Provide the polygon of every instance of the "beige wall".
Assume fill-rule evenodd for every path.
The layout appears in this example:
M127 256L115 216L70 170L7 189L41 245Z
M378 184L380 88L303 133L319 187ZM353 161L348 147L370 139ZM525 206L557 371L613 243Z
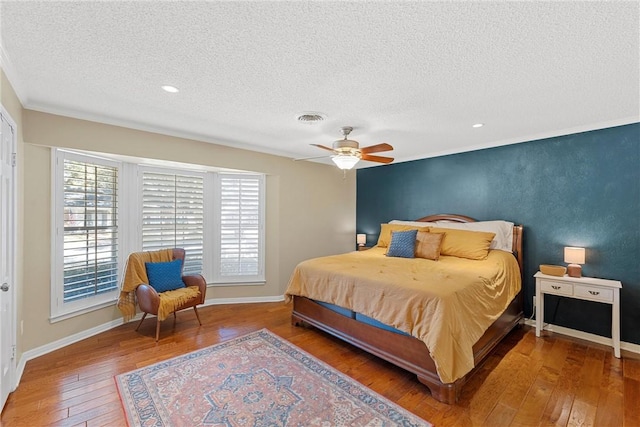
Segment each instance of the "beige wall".
M266 286L243 286L209 287L207 298L224 298L278 296L283 294L290 274L297 263L306 258L353 250L355 235L355 172L349 172L345 180L341 171L331 166L308 162L295 162L287 158L103 124L28 110L23 111L24 157L23 167L25 208L22 212L24 227L23 247L25 256L23 276L24 295L29 295L20 316L25 321L21 347L24 352L119 318L119 313L115 307L109 307L53 324L49 322L50 307L51 253L51 175L50 166L51 147L61 147L227 168L261 172L267 175L266 203L267 231Z

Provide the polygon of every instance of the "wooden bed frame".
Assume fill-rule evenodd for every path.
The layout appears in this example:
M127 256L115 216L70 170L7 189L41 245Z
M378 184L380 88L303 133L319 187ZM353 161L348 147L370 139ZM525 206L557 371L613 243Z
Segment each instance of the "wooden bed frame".
M497 344L524 319L522 290L513 300L502 315L496 320L473 346L475 368L462 378L452 383L442 383L436 371L435 365L425 344L419 339L385 330L366 324L354 319L337 313L305 297L294 296L292 318L292 323L297 326L302 325L312 325L372 354L390 362L417 375L418 380L429 388L433 397L441 402L452 404L456 402L463 385ZM522 242L523 225L515 225L513 233L513 252L518 261L522 275L523 267ZM459 222L476 222L473 218L461 215L442 214L424 217L416 221L423 222L446 221Z

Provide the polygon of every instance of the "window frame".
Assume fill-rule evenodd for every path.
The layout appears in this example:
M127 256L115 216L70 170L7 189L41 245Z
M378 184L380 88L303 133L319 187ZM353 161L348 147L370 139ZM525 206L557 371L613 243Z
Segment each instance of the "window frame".
M122 166L121 162L90 155L80 154L59 149L53 149L52 162L53 177L52 182L52 224L51 255L52 259L51 302L50 321L54 323L81 314L114 304L119 294L120 274L118 274L117 285L115 289L106 293L69 302L64 303L64 273L65 269L64 262L64 184L65 160L111 167L115 168L118 174L117 179L116 211L118 236L117 235L118 253L117 257L118 273L123 265L123 255L121 225L122 220L121 195L119 190L122 186Z

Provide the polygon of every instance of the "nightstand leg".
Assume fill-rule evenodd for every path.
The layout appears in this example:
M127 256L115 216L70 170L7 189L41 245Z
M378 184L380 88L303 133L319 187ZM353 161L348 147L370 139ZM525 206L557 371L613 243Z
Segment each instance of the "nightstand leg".
M614 354L616 358L621 358L620 349L620 310L619 289L614 289L614 299L612 307L612 337L614 350Z
M543 325L544 301L544 297L541 291L540 286L539 280L536 280L536 337L540 337L541 332Z

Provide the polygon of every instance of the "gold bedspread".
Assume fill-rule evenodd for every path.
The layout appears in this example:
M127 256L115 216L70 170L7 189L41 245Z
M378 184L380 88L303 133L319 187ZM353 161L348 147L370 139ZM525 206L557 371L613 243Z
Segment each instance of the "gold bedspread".
M285 295L288 301L295 295L346 307L410 334L425 343L436 365L438 374L443 383L450 383L463 376L474 367L472 346L504 311L521 288L521 277L517 262L512 254L497 250L490 251L487 259L478 261L442 255L438 262L419 258L409 259L384 256L386 249L375 247L370 250L312 259L300 263L293 272Z

